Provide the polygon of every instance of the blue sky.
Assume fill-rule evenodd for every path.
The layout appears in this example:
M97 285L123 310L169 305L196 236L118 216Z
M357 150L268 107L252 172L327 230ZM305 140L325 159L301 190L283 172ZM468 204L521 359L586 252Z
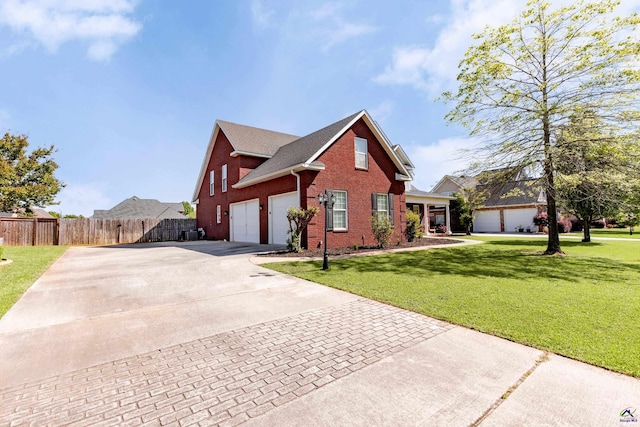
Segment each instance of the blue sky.
M415 186L428 191L444 174L455 172L466 165L454 154L468 143L463 129L445 124L446 106L435 100L443 90L454 89L458 62L472 41L471 33L510 21L524 4L524 0L339 1L329 2L298 0L159 1L149 0L0 0L0 133L28 134L31 147L56 145L57 176L68 186L57 196L61 204L50 208L61 213L91 215L94 209L108 209L131 195L169 202L190 200L215 119L220 119L302 136L362 109L367 109L394 144L401 144L416 165ZM623 0L620 12L640 11L640 0Z

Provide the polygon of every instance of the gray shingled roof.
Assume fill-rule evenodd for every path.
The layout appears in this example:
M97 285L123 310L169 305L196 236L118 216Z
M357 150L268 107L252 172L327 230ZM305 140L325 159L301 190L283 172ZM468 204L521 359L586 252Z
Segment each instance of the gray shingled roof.
M186 218L180 212L184 211L181 203L164 203L154 199L141 199L134 196L121 202L109 210L94 210L93 218L98 219L120 219L143 218L171 219Z
M352 121L357 116L363 112L361 111L352 115L330 125L281 147L277 151L273 156L241 179L236 185L240 186L244 183L254 181L286 169L291 168L306 163L327 143L332 139ZM319 161L316 166L322 165Z
M252 127L238 124L221 120L216 121L229 140L234 149L246 153L253 153L270 157L274 155L279 148L299 138L298 136Z
M510 181L504 184L492 185L494 186L479 185L477 189L488 191L489 195L483 204L486 209L486 207L505 206L528 205L533 205L547 202L543 200L539 200L540 194L542 189L539 180L531 179L529 180Z

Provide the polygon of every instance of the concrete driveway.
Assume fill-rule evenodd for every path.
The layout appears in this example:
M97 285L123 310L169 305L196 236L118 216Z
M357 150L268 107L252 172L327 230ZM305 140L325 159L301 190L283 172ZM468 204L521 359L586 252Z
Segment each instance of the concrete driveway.
M640 381L409 312L267 270L255 264L254 253L270 248L224 242L188 242L110 247L74 247L69 249L0 321L0 424L17 425L262 425L618 425L633 418L621 415L626 408L640 408Z

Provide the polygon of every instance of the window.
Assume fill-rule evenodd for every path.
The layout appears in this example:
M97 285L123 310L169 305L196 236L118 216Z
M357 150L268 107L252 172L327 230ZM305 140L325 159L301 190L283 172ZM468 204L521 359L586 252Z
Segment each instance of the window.
M227 190L227 166L226 164L222 166L222 192L226 192Z
M368 169L368 157L367 140L359 137L355 137L354 141L355 153L355 167L358 169Z
M335 202L333 208L333 230L348 230L347 200L347 191L332 191L335 196Z
M210 171L210 182L209 184L210 196L213 196L215 191L214 192L215 177L215 173L212 169L212 171Z
M388 195L383 193L384 194L376 194L377 202L376 210L376 214L379 219L386 218L388 218L389 214L388 205L389 207L388 199Z
M217 204L216 211L217 224L220 224L221 222L221 206Z
M387 218L394 224L394 193L385 194L387 193L372 193L372 216L376 216L378 218Z

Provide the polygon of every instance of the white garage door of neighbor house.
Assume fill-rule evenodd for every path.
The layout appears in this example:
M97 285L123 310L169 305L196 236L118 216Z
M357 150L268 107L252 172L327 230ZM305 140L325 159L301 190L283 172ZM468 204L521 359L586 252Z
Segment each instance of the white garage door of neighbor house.
M500 232L500 214L498 210L490 210L488 211L478 211L474 212L475 218L473 222L473 232Z
M289 230L289 223L287 219L287 210L291 207L299 206L297 192L296 192L269 197L269 243L274 244L286 244Z
M515 232L517 227L521 227L526 230L528 226L533 230L535 229L537 232L537 227L533 223L533 218L537 213L537 208L524 208L520 209L509 209L504 211L505 232Z
M232 204L230 205L231 241L241 242L260 243L259 207L259 200L255 199L250 201Z

